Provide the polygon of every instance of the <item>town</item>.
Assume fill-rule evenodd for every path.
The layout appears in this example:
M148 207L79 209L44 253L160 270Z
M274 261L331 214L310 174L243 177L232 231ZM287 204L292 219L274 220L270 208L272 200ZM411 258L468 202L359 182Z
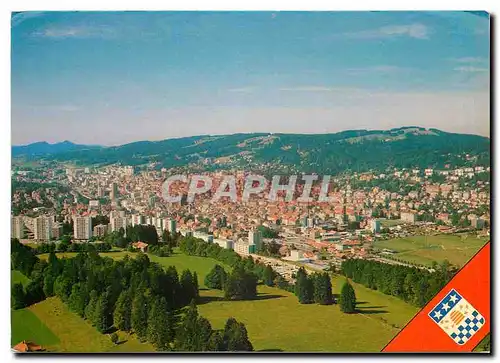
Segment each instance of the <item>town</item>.
M127 229L127 226L146 225L154 226L160 238L165 230L185 236L192 236L234 251L241 255L262 255L267 250L267 256L281 260L283 275L290 278L298 263L317 270L339 267L345 258L373 259L387 263L412 264L393 259L394 251L389 248L377 248L377 241L381 241L418 235L469 233L478 238L489 236L490 167L453 168L449 165L443 170L424 169L398 170L382 173L366 173L337 176L331 179L327 203L317 200L301 202L300 198L288 201L284 190L278 192L275 200L266 200L264 188L246 201L233 202L229 196L213 201L213 195L227 172L205 173L216 181L206 193L200 193L190 203L187 198L189 185L185 183L174 183L170 185L172 193L184 197L177 203L168 203L163 199L162 186L169 170L138 170L131 166L114 165L97 168L64 168L52 164L34 171L12 170L13 179L20 183L37 183L38 188L27 193L21 188L13 193L13 209L19 210L19 214L12 216L12 236L23 242L44 242L58 240L65 234L69 234L74 242L100 241L109 233ZM16 202L28 203L32 200L47 206L18 209ZM244 187L245 172L235 171L237 189ZM53 199L54 184L66 191L65 198ZM325 188L320 184L312 186L312 193L319 193ZM295 195L302 195L304 185L299 183ZM94 223L100 215L104 217L99 224Z

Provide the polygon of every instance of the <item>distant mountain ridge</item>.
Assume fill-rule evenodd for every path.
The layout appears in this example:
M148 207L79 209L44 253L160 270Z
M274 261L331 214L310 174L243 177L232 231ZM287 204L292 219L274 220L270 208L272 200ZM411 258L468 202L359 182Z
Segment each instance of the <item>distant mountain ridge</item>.
M154 141L139 141L119 146L90 148L81 144L79 148L46 154L45 159L64 162L68 161L83 165L99 165L119 163L138 166L149 165L155 168L187 167L193 170L251 169L290 172L310 172L334 174L345 171L384 170L391 167L405 168L422 167L444 168L446 164L461 165L490 165L490 140L484 136L450 133L439 130L413 126L384 130L351 130L328 134L301 134L257 133L222 135L204 135ZM464 158L465 153L474 156L474 160Z
M69 141L65 141L51 144L45 141L41 141L25 145L15 145L11 147L12 156L19 156L23 155L30 156L36 156L51 155L60 153L64 152L80 150L101 148L101 146L95 145L82 145L73 143Z

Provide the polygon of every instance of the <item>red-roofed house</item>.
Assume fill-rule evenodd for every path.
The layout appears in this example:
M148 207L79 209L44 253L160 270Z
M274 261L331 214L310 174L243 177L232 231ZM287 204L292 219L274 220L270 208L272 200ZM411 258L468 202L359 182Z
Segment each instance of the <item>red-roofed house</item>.
M20 353L29 352L42 351L43 349L40 345L36 345L35 343L23 340L12 348L17 352L22 352Z
M144 242L138 241L133 243L132 242L132 246L137 249L139 249L143 252L147 252L148 244Z

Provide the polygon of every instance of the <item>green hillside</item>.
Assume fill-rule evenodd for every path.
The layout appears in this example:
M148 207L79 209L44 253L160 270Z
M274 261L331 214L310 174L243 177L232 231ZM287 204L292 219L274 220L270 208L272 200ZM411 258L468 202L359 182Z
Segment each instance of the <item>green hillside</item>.
M442 167L446 164L461 165L489 165L490 139L481 136L449 133L434 129L426 129L418 127L406 127L386 131L376 130L371 131L365 130L346 131L332 134L277 134L263 133L208 136L196 136L152 142L144 141L113 147L63 152L47 156L47 159L62 162L73 162L80 165L121 163L129 165L140 165L155 163L157 168L186 167L203 170L237 168L262 168L264 164L268 170L316 172L334 174L350 170L354 171L383 170L389 167ZM478 156L474 161L459 157L464 154Z

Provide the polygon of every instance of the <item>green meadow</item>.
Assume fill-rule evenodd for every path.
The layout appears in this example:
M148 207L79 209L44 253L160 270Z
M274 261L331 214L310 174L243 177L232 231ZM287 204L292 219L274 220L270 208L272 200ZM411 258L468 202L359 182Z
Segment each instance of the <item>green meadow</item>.
M422 264L430 267L434 261L439 263L447 259L452 264L461 267L487 242L487 239L463 234L465 235L447 235L425 236L415 236L375 242L374 247L381 249L389 249L397 251L392 257L415 264Z
M11 315L12 323L12 331L11 344L13 345L23 340L29 340L41 345L47 352L73 352L78 353L101 352L145 352L155 350L149 343L140 343L135 337L124 332L117 332L120 338L118 345L113 344L108 336L100 333L86 321L68 309L66 305L57 297L52 297L18 311L12 311Z
M58 336L53 333L33 312L28 309L11 310L11 345L13 346L23 340L32 341L45 347L53 347L60 343Z
M417 308L395 298L366 288L360 285L354 284L358 302L358 314L343 314L337 305L323 306L315 304L301 305L293 294L279 289L260 285L258 289L258 298L251 301L223 301L221 291L207 289L204 285L204 278L217 262L213 259L185 255L176 251L171 257L160 257L148 255L151 260L165 267L175 266L180 274L185 268L198 273L200 289L199 314L210 320L213 328L222 329L227 319L233 317L245 324L251 341L256 351L325 352L379 352L417 312ZM73 352L153 351L151 345L139 343L133 336L127 337L120 333L125 343L115 346L110 341L108 337L99 333L87 322L71 312L67 308L58 298L51 298L27 308L59 338L60 342L51 346L58 351ZM338 294L345 279L339 275L332 279L333 293ZM123 252L101 253L101 255L119 259L135 253ZM61 253L59 257L72 258L76 253ZM48 255L39 255L42 259Z

